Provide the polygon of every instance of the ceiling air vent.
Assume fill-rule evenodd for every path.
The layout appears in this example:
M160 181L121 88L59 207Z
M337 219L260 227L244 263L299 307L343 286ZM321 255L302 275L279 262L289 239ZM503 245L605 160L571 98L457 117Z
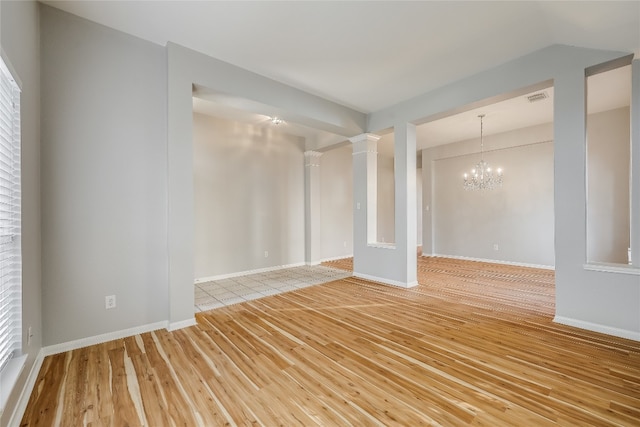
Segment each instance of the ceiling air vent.
M534 94L527 96L528 101L531 103L543 100L549 97L547 93L543 91L543 92L534 93Z

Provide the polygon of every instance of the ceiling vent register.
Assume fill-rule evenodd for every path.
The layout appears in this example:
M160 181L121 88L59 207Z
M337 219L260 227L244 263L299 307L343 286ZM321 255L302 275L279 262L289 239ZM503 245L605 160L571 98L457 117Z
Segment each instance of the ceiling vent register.
M543 100L547 98L548 98L548 94L545 92L540 92L527 96L529 103L532 103Z

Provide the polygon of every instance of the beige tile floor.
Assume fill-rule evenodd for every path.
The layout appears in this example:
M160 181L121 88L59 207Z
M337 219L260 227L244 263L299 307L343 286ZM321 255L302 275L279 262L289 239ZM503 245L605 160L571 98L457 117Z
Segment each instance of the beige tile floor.
M303 266L241 276L196 284L195 289L195 312L206 311L225 306L302 288L332 281L351 276L351 272L320 265L316 266Z

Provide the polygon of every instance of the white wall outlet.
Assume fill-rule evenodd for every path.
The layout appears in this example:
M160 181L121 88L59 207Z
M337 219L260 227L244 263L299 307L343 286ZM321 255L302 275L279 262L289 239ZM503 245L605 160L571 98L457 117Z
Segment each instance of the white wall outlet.
M343 247L346 248L347 246L347 241L344 241L343 243Z
M356 209L359 210L360 208L360 203L358 203L360 202L356 203Z
M494 251L498 251L499 250L499 246L496 242L496 244L493 244L493 249Z
M105 296L105 309L112 309L116 307L116 297L115 295Z
M265 251L264 253L264 257L267 258L269 255L268 251Z

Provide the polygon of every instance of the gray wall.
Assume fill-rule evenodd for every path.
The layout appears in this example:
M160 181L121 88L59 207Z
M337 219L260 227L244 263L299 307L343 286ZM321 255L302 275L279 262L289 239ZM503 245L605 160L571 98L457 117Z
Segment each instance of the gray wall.
M353 256L353 189L352 166L352 145L348 145L324 152L320 159L321 193L321 259L327 259Z
M596 114L589 115L587 119L587 261L628 264L629 230L629 201L630 117L629 108L625 107Z
M395 196L394 158L385 156L378 154L378 191L377 230L378 242L392 243L395 242L395 208L394 204ZM422 245L422 169L417 167L416 172L417 201L417 244Z
M325 259L352 256L353 252L352 159L352 146L346 146L325 152L321 158L322 194L322 248L321 257ZM395 197L394 158L378 152L378 187L377 230L378 242L395 243ZM422 171L420 167L416 171L417 201L417 237L418 245L422 245ZM379 143L393 144L393 134L383 136ZM346 240L348 246L343 246Z
M40 64L38 3L29 1L17 2L1 1L0 6L0 44L6 60L9 62L21 83L21 133L22 145L21 158L22 212L22 263L23 273L22 292L23 352L28 355L25 366L19 377L0 419L0 425L7 425L16 405L19 394L34 363L42 342L41 295L40 187ZM31 325L33 335L30 346L27 345L26 332Z
M377 179L378 194L377 199L377 241L384 243L395 243L395 193L394 158L382 155L378 152L377 170L378 174Z
M354 203L356 207L354 214L354 276L403 287L417 286L417 262L416 257L417 239L416 138L415 125L408 123L394 125L393 147L394 159L394 193L395 241L393 245L381 243L378 238L374 237L377 233L378 191L378 143L379 137L369 133L350 139L353 145Z
M588 329L636 339L640 339L640 281L632 269L604 269L585 266L587 250L586 225L586 99L585 76L596 67L626 65L632 59L629 53L554 45L445 86L369 115L369 132L385 129L400 121L418 121L469 105L482 106L515 94L522 94L554 84L554 208L556 296L556 321ZM640 104L640 92L633 87L632 105ZM632 177L636 184L640 165L634 161ZM640 81L637 65L634 60L634 84ZM640 193L634 190L632 204L637 207ZM633 114L633 129L637 130L637 115ZM423 163L430 160L423 152Z
M422 168L420 167L416 169L416 189L417 193L416 198L417 229L417 245L422 247L423 227L423 219L422 215L423 205L423 191L422 187L423 183L422 176ZM419 161L421 165L421 158Z
M42 74L42 177L43 308L44 343L49 345L166 320L168 303L167 268L167 226L166 57L164 48L47 7L42 7L41 20ZM106 311L104 299L108 295L117 295L117 308Z
M192 84L197 84L213 90L235 95L261 103L282 112L293 121L344 136L357 135L363 131L366 120L365 115L345 107L293 88L183 47L170 42L167 46L168 108L167 112L168 176L168 228L169 288L169 325L183 326L194 322L193 306L194 294L194 270L193 265L194 251L193 146Z
M506 170L503 189L484 193L465 192L460 185L460 174L468 171L479 158L477 154L464 154L477 150L477 140L463 141L431 149L430 156L434 157L433 216L433 253L493 260L546 265L554 265L553 230L553 144L545 144L516 148L506 148L510 145L549 140L554 136L552 124L547 124L489 136L485 140L487 147L499 150L487 154L486 159L494 166L501 166ZM590 179L588 187L587 228L588 261L626 263L629 238L629 109L625 107L588 116L588 171ZM494 251L493 244L498 244L499 250ZM539 177L532 181L531 176Z
M499 150L485 154L485 159L494 167L502 166L505 170L503 188L481 192L464 190L462 186L462 174L469 171L479 159L479 155L464 155L434 161L433 218L434 252L441 255L450 255L493 260L544 265L554 265L553 188L553 143L538 144ZM523 132L508 132L508 137L518 140ZM477 139L467 143L477 146ZM498 244L498 251L493 246ZM492 137L487 137L488 143Z
M304 142L302 138L277 132L270 129L216 118L196 113L193 120L195 226L195 279L200 279L220 275L304 262ZM263 256L268 250L268 257Z

